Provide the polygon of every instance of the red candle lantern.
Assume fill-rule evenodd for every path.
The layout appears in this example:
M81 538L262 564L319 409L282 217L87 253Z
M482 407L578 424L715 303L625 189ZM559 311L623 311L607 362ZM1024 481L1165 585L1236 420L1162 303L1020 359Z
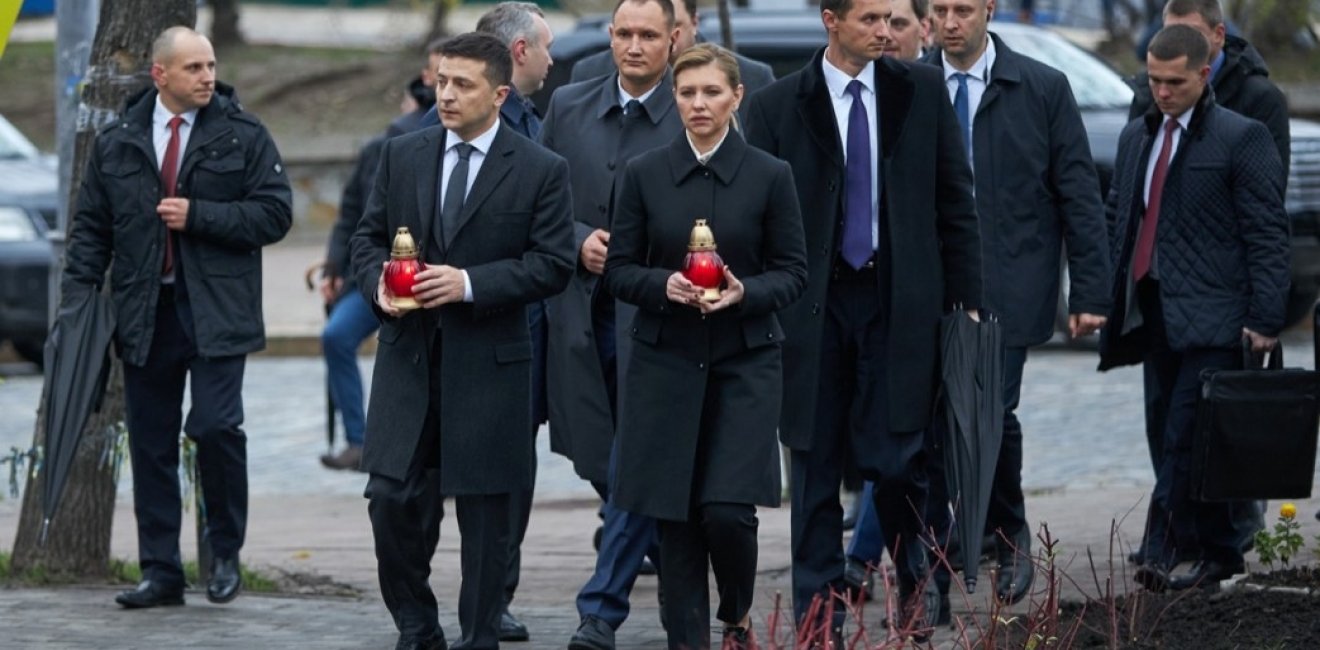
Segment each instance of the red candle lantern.
M683 275L695 285L704 289L701 300L708 302L718 301L721 295L720 286L724 278L724 263L716 251L717 247L711 230L704 219L697 219L691 231L688 252L684 262Z
M420 261L416 245L407 227L399 227L393 241L390 261L386 266L384 279L386 287L391 294L390 305L401 310L412 310L421 307L414 296L412 287L415 283L415 276L424 268L424 264Z

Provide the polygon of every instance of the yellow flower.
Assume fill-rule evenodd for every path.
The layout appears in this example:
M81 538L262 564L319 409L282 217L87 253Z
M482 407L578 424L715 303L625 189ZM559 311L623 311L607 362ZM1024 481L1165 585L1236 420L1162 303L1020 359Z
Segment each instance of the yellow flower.
M1290 502L1284 502L1280 508L1280 516L1285 519L1292 520L1296 514L1296 506Z

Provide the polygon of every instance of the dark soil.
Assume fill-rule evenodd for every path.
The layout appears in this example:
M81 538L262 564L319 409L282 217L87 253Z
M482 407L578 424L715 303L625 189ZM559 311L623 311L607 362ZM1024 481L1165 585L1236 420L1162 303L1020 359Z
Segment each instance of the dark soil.
M1320 597L1240 587L1229 591L1219 592L1197 589L1177 593L1157 594L1137 592L1119 598L1110 606L1102 602L1063 605L1059 629L1066 642L1059 646L1081 649L1117 648L1182 650L1255 649L1320 649ZM1271 578L1283 584L1285 576ZM1316 579L1312 571L1309 580Z

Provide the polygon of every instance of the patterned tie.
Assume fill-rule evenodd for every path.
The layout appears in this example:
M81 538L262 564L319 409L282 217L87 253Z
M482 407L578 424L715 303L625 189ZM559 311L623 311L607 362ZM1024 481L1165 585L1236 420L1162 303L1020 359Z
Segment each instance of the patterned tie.
M967 81L970 76L962 72L953 74L958 84L954 100L954 106L957 118L959 122L970 162L972 153L971 126L969 103L969 90Z
M469 160L474 147L467 143L458 143L454 148L459 156L459 160L451 172L442 204L441 217L444 236L444 240L447 244L455 235L465 199L469 170Z
M864 87L860 81L854 80L847 85L847 91L852 97L852 103L849 111L845 177L844 220L841 247L841 254L844 260L855 269L861 269L871 258L873 253L871 225L872 185L870 134L861 92Z
M1163 144L1152 174L1145 215L1143 219L1133 258L1133 278L1139 281L1149 273L1155 244L1158 219L1161 205L1163 187L1173 147L1172 136L1179 127L1177 120L1169 118L1165 122Z
M163 197L174 197L176 193L176 184L179 165L179 128L184 121L184 117L175 115L167 124L170 131L170 135L160 169L160 175ZM165 251L162 271L162 275L168 275L173 272L174 260L174 235L167 228L165 242Z

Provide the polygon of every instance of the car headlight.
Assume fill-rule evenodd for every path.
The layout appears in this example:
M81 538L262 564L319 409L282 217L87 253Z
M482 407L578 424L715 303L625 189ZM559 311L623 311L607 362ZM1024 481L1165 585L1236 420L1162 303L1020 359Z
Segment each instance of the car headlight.
M11 206L0 206L0 242L14 242L33 241L38 239L40 235L25 209Z

